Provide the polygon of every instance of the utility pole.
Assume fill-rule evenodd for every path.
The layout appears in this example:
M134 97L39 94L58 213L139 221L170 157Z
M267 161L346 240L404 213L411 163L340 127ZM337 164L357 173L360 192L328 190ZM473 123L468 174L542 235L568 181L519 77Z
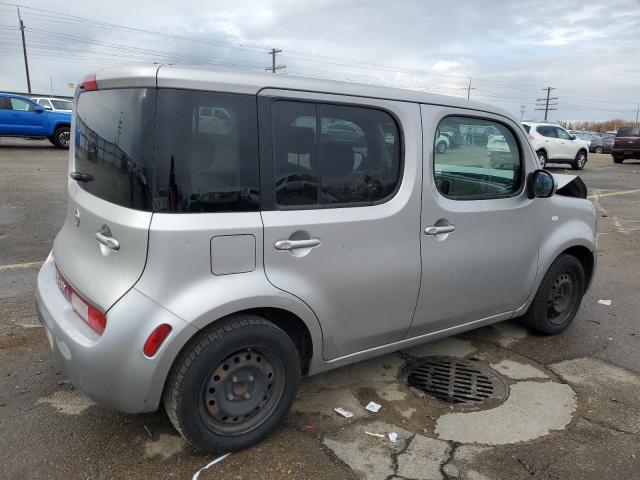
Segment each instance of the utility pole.
M520 120L522 121L523 120L523 116L526 109L526 105L524 104L523 103L520 107L521 116Z
M468 87L467 92L467 99L470 99L470 94L471 90L475 90L475 88L472 88L471 85L471 77L468 77L469 79Z
M266 71L270 71L275 74L277 70L283 69L287 67L284 64L280 65L276 65L276 56L277 54L283 52L281 51L283 50L279 49L272 48L269 53L272 57L272 66L270 67L265 68Z
M546 122L548 119L548 112L552 110L557 110L557 102L551 102L558 99L558 97L550 97L550 91L556 88L548 87L541 90L547 91L546 98L539 98L535 101L540 102L545 102L536 104L539 108L534 109L540 111L544 110L545 114L544 119Z
M27 52L26 48L25 35L24 33L25 27L20 14L19 6L16 6L19 20L19 25L21 32L23 51L25 67L27 81L28 93L31 93L31 87L29 70Z
M639 119L640 107L640 103L637 104L636 119L635 124L638 125Z

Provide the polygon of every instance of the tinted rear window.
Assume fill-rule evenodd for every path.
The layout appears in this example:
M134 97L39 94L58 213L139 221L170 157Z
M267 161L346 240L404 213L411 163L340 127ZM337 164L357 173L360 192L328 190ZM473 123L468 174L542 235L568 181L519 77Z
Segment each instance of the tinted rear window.
M617 137L635 137L640 136L640 126L623 126L625 127L620 127L617 134Z
M80 187L92 194L106 201L129 208L148 211L152 209L151 185L153 174L153 147L156 93L155 89L145 89L137 88L84 92L79 96L76 111L74 171L90 174L95 178L87 183L79 182Z
M251 95L229 94L183 90L161 89L158 93L158 120L157 125L154 211L171 213L180 212L205 212L254 211L259 209L259 166L256 97Z

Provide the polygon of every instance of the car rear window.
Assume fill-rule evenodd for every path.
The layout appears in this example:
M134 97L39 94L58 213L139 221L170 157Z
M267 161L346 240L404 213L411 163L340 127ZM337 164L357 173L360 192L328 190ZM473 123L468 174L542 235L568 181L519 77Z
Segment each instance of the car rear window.
M93 176L93 180L86 182L78 182L81 188L106 201L129 208L148 211L152 210L151 184L153 176L153 147L156 95L155 89L135 88L84 92L77 98L74 151L74 171Z
M620 127L617 133L617 137L636 137L640 136L640 126L623 126L625 127Z

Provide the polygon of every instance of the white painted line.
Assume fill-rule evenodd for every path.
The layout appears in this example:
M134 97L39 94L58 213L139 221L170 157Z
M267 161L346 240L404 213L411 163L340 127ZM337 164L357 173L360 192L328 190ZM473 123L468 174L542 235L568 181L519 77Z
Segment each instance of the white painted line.
M0 271L6 270L17 269L22 269L29 268L42 265L43 263L42 261L38 261L36 262L28 262L24 263L12 264L0 265Z
M613 196L625 195L629 194L636 193L640 192L640 189L631 189L633 190L619 191L615 191L607 193L596 193L587 197L588 199L592 199Z
M211 462L198 471L193 475L192 480L196 480L200 477L199 476L202 471L207 469L215 464L220 462L230 455L230 453L227 453L215 459Z

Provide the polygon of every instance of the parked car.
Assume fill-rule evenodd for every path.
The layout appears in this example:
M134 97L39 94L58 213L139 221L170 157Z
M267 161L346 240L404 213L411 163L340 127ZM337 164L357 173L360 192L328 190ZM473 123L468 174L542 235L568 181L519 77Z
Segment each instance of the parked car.
M615 139L615 134L611 134L605 133L606 134L602 134L603 148L603 153L611 153L612 151L613 144Z
M499 321L520 317L525 325L549 335L561 332L575 319L584 293L590 286L596 263L596 212L579 177L542 171L521 125L506 111L465 99L367 85L211 69L152 65L106 70L84 80L74 99L75 125L72 142L66 219L37 278L36 307L57 363L75 385L100 404L129 413L155 411L162 403L176 429L196 448L214 452L232 452L262 441L285 417L295 397L300 378ZM461 126L501 134L502 169L489 166L487 142L443 154L437 150L440 131L459 130ZM314 127L328 120L354 123L365 137L363 153L358 138L333 140ZM223 108L230 115L228 130L201 129L195 120L202 107ZM115 144L129 161L117 165L108 153ZM193 194L210 198L192 214L189 205ZM89 135L105 154L88 155Z
M67 99L48 97L42 98L36 97L31 99L46 109L46 110L70 113L72 110L72 100Z
M542 123L522 122L527 134L533 148L536 152L540 163L543 167L548 163L567 163L571 165L573 169L583 169L587 161L589 146L588 142L570 134L560 126L546 123Z
M71 116L69 113L48 111L27 97L12 94L0 93L0 137L5 136L36 138L47 138L56 146L62 148L69 148Z
M589 152L594 153L600 154L604 152L603 140L601 136L598 135L591 132L573 132L574 136L585 141L589 143Z
M612 149L612 155L614 163L621 163L626 159L640 159L640 126L636 125L628 125L619 128L614 141Z

